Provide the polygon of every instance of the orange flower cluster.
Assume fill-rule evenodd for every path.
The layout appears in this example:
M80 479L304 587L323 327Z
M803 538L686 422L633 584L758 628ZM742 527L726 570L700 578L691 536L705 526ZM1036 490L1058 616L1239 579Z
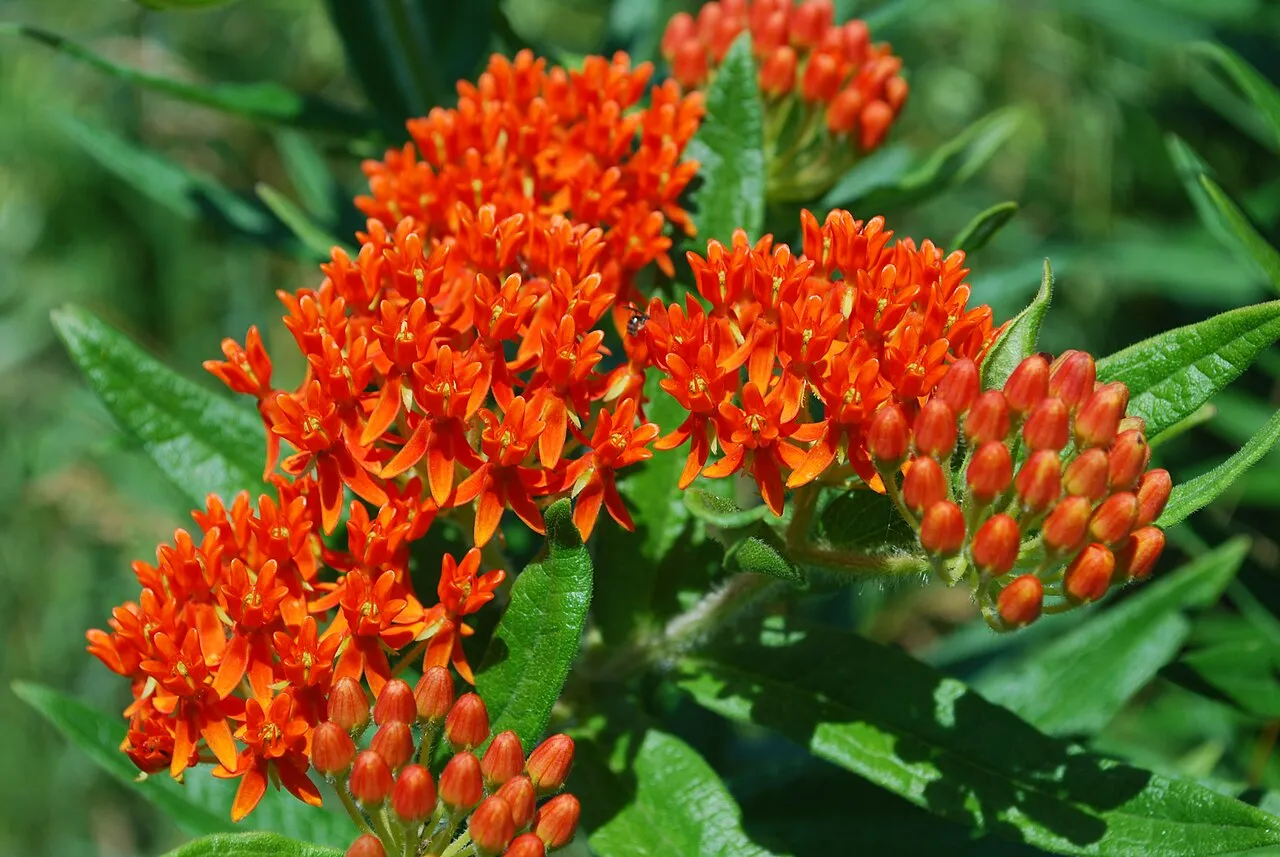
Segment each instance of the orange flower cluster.
M897 406L884 407L873 419L867 441L880 476L942 578L954 583L967 576L988 622L999 631L1027 625L1046 611L1056 612L1101 598L1111 586L1149 575L1165 545L1164 533L1155 526L1173 487L1167 470L1147 469L1151 455L1140 417L1125 416L1129 393L1123 383L1098 384L1093 357L1069 350L1051 364L1040 354L1025 358L1000 389L980 392L978 367L969 359L955 362L913 419ZM964 483L957 497L950 477L951 461L963 437ZM1046 593L1056 600L1046 606Z
M877 410L895 403L913 414L956 359L978 359L993 338L991 309L983 305L969 310L963 252L946 255L928 240L918 247L909 239L893 242L882 218L856 222L848 212L835 210L821 226L809 211L802 214L804 255L766 237L752 246L740 231L729 248L711 241L706 257L689 254L698 292L710 308L688 295L684 306L651 302L646 332L649 361L666 375L660 385L689 414L682 424L655 444L664 450L690 442L690 451L679 483L684 488L700 473L715 478L748 469L774 515L781 515L785 488L796 488L822 476L841 481L852 474L870 482L877 475L866 445L866 430ZM711 450L718 447L724 455L708 466Z

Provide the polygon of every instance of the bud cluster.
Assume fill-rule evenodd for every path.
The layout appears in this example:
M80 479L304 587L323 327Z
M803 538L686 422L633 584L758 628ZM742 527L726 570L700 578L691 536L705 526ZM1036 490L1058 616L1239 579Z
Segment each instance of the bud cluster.
M1055 612L1101 598L1111 586L1148 575L1163 549L1166 537L1154 524L1166 504L1172 487L1168 471L1148 468L1151 454L1141 418L1125 416L1129 392L1123 383L1097 383L1094 358L1080 351L1068 351L1052 363L1039 354L1021 361L1001 389L981 392L978 365L967 359L956 361L911 421L897 404L880 409L869 428L868 445L885 487L914 528L937 573L951 584L967 578L989 623L1002 630L1027 625L1046 611ZM961 471L952 479L952 462L959 451L964 455Z
M388 854L433 855L444 853L473 853L479 857L541 857L568 844L575 834L580 806L573 794L560 793L572 763L575 743L566 735L551 736L526 757L518 735L509 731L491 736L489 716L482 699L472 692L455 699L452 678L444 667L430 667L414 688L396 678L385 684L371 710L364 690L354 680L342 679L333 686L328 719L314 730L311 764L337 786L348 808L367 831L350 846L347 857L384 857ZM437 777L429 770L437 738L442 738L451 756ZM367 749L360 749L360 741L371 724L375 727ZM539 806L538 799L555 795Z
M758 67L759 86L765 100L765 126L770 150L781 154L770 170L770 196L789 187L798 200L822 190L822 180L840 174L836 169L797 178L794 174L802 166L810 173L829 158L847 168L855 155L870 152L880 144L906 99L909 85L899 74L903 64L887 44L873 44L865 21L855 20L836 25L833 0L805 0L797 5L790 0L714 0L703 5L695 17L682 11L669 21L660 46L676 80L690 89L704 86L724 60L734 40L749 31Z

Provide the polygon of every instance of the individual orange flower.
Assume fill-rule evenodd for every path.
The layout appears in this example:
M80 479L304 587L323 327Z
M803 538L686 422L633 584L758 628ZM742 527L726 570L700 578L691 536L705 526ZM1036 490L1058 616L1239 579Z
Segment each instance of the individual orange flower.
M423 607L396 578L395 572L387 569L373 582L360 572L349 573L343 579L340 601L340 611L325 633L326 637L337 635L343 640L333 675L335 680L347 677L359 680L363 675L376 695L392 674L384 645L395 651L402 649L417 637L423 626Z
M295 711L294 701L290 693L286 692L273 697L251 699L246 703L245 722L235 734L245 745L232 766L222 765L214 770L214 776L241 779L231 809L231 819L237 823L256 807L265 793L269 775L274 775L291 794L309 805L320 806L323 800L317 788L307 775L310 724Z
M458 488L459 503L477 499L474 539L477 546L487 543L496 530L504 508L510 508L529 527L539 533L545 532L541 513L532 499L532 494L541 488L543 475L539 470L522 464L545 428L545 423L532 414L523 397L515 397L502 418L487 409L480 410L479 415L485 427L481 436L481 447L486 459Z
M474 613L494 598L494 592L505 578L505 572L500 569L478 574L482 556L479 548L472 548L459 564L449 553L443 556L438 590L439 604L430 611L425 622L429 631L432 625L438 625L428 644L423 666L424 670L434 666L444 666L451 663L465 681L474 685L474 676L462 646L462 638L475 632L460 620L464 617Z
M647 422L636 425L636 405L633 399L623 399L614 412L601 410L589 442L590 452L574 461L566 473L566 479L572 486L575 499L574 520L583 539L590 539L602 504L618 524L629 530L634 530L634 523L616 487L616 469L651 458L653 453L647 447L658 436L658 426Z

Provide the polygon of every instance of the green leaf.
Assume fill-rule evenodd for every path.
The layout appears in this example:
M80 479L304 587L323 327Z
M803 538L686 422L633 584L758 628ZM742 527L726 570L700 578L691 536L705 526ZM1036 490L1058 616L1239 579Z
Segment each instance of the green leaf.
M122 428L138 440L167 476L201 508L211 492L229 502L238 491L261 485L265 455L264 428L260 419L251 411L172 372L124 335L83 308L71 306L53 312L53 324L75 363Z
M750 536L731 544L726 551L725 565L728 570L764 574L794 583L802 583L805 578L793 562L785 556L775 539L770 539L759 536Z
M1243 642L1235 641L1214 645L1185 655L1180 661L1196 672L1203 681L1226 696L1244 711L1257 717L1273 720L1280 716L1280 646L1260 637Z
M1027 357L1035 353L1039 332L1051 303L1054 281L1050 263L1047 258L1044 262L1041 285L1034 300L1006 325L1001 334L991 346L981 368L984 389L1000 388L1019 364Z
M742 227L753 240L760 238L763 227L766 180L762 109L749 33L744 33L734 42L706 92L706 116L688 148L688 158L699 162L703 185L693 194L699 242L716 239L728 245L735 229Z
M690 747L676 737L657 731L648 731L627 773L635 778L635 797L620 812L590 836L589 846L601 857L767 857L772 853L753 842L742 830L740 809L709 765Z
M149 9L160 10L192 10L209 8L219 5L224 5L235 0L134 0L137 4Z
M690 513L703 522L724 529L737 529L750 526L759 521L769 514L768 506L760 505L744 510L732 502L704 490L692 488L683 493L683 503Z
M1207 175L1201 175L1199 181L1209 199L1218 210L1222 218L1240 244L1276 287L1280 289L1280 252L1261 236L1248 215L1228 196L1224 190Z
M1166 529L1180 522L1193 513L1206 506L1227 490L1250 467L1267 454L1280 438L1280 411L1277 411L1262 429L1237 452L1220 465L1197 477L1174 486L1168 503L1156 525Z
M320 228L291 200L274 188L263 182L259 182L255 187L256 194L281 222L285 224L317 261L327 261L331 256L331 252L334 247L343 247L353 259L356 254L354 250Z
M846 491L825 491L821 507L816 517L817 522L816 535L831 546L841 550L863 553L874 553L884 550L919 550L915 532L896 510L887 496L862 488Z
M1250 547L1248 540L1239 537L1153 583L1143 585L1141 591L1044 646L1031 651L1012 665L998 664L973 680L973 687L991 702L1004 706L1046 733L1057 735L1093 734L1105 727L1120 710L1167 663L1174 659L1189 635L1190 623L1182 613L1183 608L1211 606L1236 574Z
M1181 181L1196 210L1198 217L1210 232L1225 246L1236 252L1241 249L1234 233L1224 220L1221 212L1200 182L1201 177L1206 175L1213 176L1213 171L1186 142L1172 132L1164 137L1170 158Z
M320 150L306 134L287 128L280 128L273 136L284 168L304 210L324 223L332 224L339 218L338 207L347 205L346 194L342 189Z
M167 853L164 857L340 857L342 851L292 839L272 833L239 833L213 835L187 843Z
M299 127L361 133L367 127L367 120L328 102L298 94L274 82L197 84L182 81L169 76L154 75L112 62L70 40L42 28L21 24L0 24L0 34L20 35L82 62L119 80L182 100L261 122L279 123Z
M700 489L692 489L684 493L684 504L695 517L719 531L712 535L726 547L724 566L728 571L742 571L768 575L794 583L802 583L805 578L799 569L787 556L783 543L763 520L770 513L764 505L741 511L733 502Z
M565 498L546 510L547 550L545 557L529 565L514 582L508 607L497 626L476 679L477 689L488 705L494 734L513 729L530 750L541 736L578 651L592 592L592 563L573 521L570 501Z
M401 0L324 0L336 36L342 43L347 60L362 89L381 119L384 132L394 139L405 138L404 121L413 116L423 116L442 91L440 83L430 79L425 58L430 48L424 41L425 32L416 7Z
M1059 853L1137 857L1187 857L1220 854L1280 843L1280 819L1190 781L1173 780L1094 755L1082 748L1045 735L952 679L898 651L850 634L812 630L733 641L681 662L677 683L703 706L732 720L777 730L817 756L855 773L939 815L998 836Z
M949 246L953 250L960 250L970 254L982 248L1014 217L1018 210L1018 204L1013 201L1006 201L993 206L975 216L953 240Z
M844 207L858 201L865 195L878 189L895 186L909 170L913 161L912 151L902 143L890 143L877 149L869 155L861 159L843 175L827 193L819 204L820 208Z
M1122 381L1130 391L1129 414L1141 416L1146 422L1147 435L1154 438L1192 414L1247 369L1259 355L1280 337L1280 300L1224 312L1201 322L1164 332L1098 361L1098 377L1104 381Z
M1216 65L1232 79L1242 92L1251 102L1272 133L1271 147L1280 151L1280 92L1254 68L1233 51L1219 44L1204 41L1193 46L1192 51Z

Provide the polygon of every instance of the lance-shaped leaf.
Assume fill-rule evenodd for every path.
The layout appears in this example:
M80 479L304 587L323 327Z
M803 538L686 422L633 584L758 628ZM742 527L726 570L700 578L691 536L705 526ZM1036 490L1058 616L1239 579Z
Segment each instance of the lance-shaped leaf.
M776 730L822 758L858 774L932 812L992 834L1058 853L1139 857L1194 857L1280 844L1280 819L1195 783L1171 779L1093 755L1085 749L1048 736L954 680L899 651L850 634L810 630L801 634L775 632L728 643L682 662L677 683L700 704L732 720Z
M1098 361L1098 376L1102 381L1124 381L1130 392L1129 413L1144 418L1148 437L1155 437L1189 416L1246 370L1261 353L1280 337L1280 300L1225 312L1201 322L1164 332Z
M1217 43L1203 42L1192 47L1194 52L1214 63L1234 81L1241 91L1251 102L1271 133L1270 146L1280 152L1280 92L1265 77L1233 51Z
M328 261L333 247L343 247L353 259L356 252L315 224L307 213L303 211L291 200L279 191L264 182L260 182L254 187L258 197L294 235L313 258L318 261Z
M1040 329L1051 304L1054 280L1050 263L1047 258L1044 263L1041 286L1034 300L1006 325L987 353L981 368L984 389L1000 388L1019 364L1027 357L1036 352L1036 345Z
M1018 205L1015 201L1006 201L993 206L975 216L953 240L949 246L953 250L961 250L968 254L972 253L986 245L1017 213Z
M1229 489L1234 482L1271 450L1280 438L1280 411L1277 411L1261 430L1238 451L1224 462L1211 470L1190 480L1174 485L1168 504L1157 522L1158 527L1168 528L1180 522L1193 513L1206 506Z
M229 501L239 491L261 485L265 448L263 423L253 411L178 375L138 347L128 337L83 308L71 306L54 312L53 324L78 367L120 426L137 440L168 477L202 508L209 492Z
M272 833L239 833L213 835L187 843L167 853L164 857L340 857L342 852L334 848L323 847Z
M524 569L512 586L510 602L493 635L477 678L477 689L487 703L495 733L514 729L528 750L539 741L578 651L592 592L592 563L573 520L570 501L565 499L546 509L547 549L544 556Z

